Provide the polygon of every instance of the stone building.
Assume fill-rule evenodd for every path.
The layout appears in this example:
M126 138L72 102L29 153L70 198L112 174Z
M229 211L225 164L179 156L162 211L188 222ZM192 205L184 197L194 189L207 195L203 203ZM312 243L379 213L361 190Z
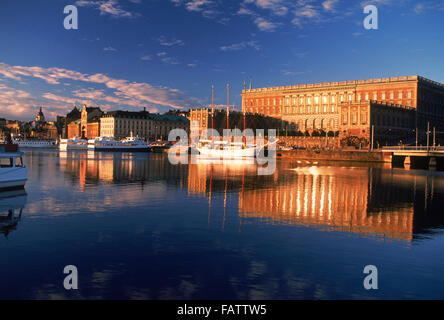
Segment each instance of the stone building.
M211 127L210 119L211 111L211 110L207 108L203 108L201 109L194 109L190 110L189 117L187 118L191 121L189 122L194 122L198 123L198 129L199 134L203 132L206 129Z
M339 105L340 137L352 136L365 139L364 141L368 144L371 143L372 135L375 143L384 144L386 143L395 144L402 140L414 137L415 135L416 115L415 108L399 105L385 104L381 102L371 100L367 101L343 103Z
M93 139L100 136L100 119L103 114L100 108L96 107L88 107L85 105L83 105L81 116L81 120L80 135L82 138Z
M418 76L407 76L403 77L381 78L375 79L309 84L242 90L242 111L250 113L267 115L285 120L294 124L299 131L311 131L319 129L326 131L341 131L340 113L339 106L343 103L368 103L372 100L379 101L383 104L413 108L416 112L414 127L425 128L428 122L437 128L444 129L444 85Z
M145 110L139 112L121 111L112 111L103 114L100 120L100 136L104 137L124 138L131 135L156 140L167 140L169 132L173 129L177 128L181 128L188 131L189 127L189 121L184 117L172 115L163 115L151 114Z
M72 121L67 125L67 138L70 139L71 139L75 137L80 137L81 135L81 122L78 118L78 120Z

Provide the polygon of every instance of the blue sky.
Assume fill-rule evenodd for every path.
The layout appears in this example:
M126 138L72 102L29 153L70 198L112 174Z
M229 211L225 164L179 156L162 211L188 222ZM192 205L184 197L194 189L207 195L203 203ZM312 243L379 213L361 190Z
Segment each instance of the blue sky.
M154 112L203 106L211 102L211 85L215 84L216 104L226 104L226 83L231 84L230 103L240 107L243 82L252 81L253 87L259 87L360 79L418 74L444 84L444 72L442 31L444 26L444 0L378 0L372 1L314 0L69 0L2 0L0 6L0 116L10 119L31 120L42 105L48 118L54 119L57 114L66 114L73 106L84 104L101 107L105 110L139 110L144 107ZM363 7L368 4L376 5L379 15L379 30L365 30ZM78 30L65 30L63 8L71 3L78 8Z

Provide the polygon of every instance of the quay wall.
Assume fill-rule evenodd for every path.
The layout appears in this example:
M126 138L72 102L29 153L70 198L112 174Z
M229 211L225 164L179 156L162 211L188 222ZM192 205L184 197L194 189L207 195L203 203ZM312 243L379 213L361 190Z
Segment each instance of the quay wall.
M318 160L341 161L371 162L392 162L392 154L385 152L352 151L326 150L292 150L288 151L276 151L277 158L290 159Z

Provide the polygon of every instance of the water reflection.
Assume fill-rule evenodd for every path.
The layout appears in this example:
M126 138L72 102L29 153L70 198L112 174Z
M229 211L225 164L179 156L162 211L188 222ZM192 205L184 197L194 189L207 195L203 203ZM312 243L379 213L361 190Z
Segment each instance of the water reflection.
M0 241L0 250L11 259L0 262L0 281L5 289L0 291L1 297L52 298L71 298L222 299L349 298L367 298L376 295L383 298L422 297L442 298L444 279L440 276L444 263L439 254L442 247L444 174L361 165L321 163L317 165L278 160L276 173L269 176L257 176L257 165L241 162L216 162L200 159L194 164L172 166L164 154L138 154L38 151L29 151L24 155L29 171L25 215L10 241ZM362 267L370 263L383 267L384 289L375 293L362 291ZM79 292L67 292L61 285L61 269L68 264L78 264L82 274ZM19 270L15 266L32 264L32 272ZM379 239L396 239L401 241L373 241Z
M10 233L16 229L22 215L22 212L25 207L27 196L25 190L21 190L17 191L5 192L0 193L0 232L7 238Z
M309 226L328 231L334 230L409 241L432 234L444 225L444 218L439 209L443 202L444 178L443 174L418 171L406 171L402 169L388 169L382 166L333 166L327 163L316 166L291 162L280 161L274 174L269 176L257 176L257 165L248 161L212 161L198 158L197 163L186 165L171 165L164 154L138 154L83 152L68 151L58 154L60 170L74 186L78 186L80 194L87 192L90 200L99 194L103 201L85 202L86 207L91 211L104 210L109 206L115 208L144 203L147 194L159 194L159 198L168 198L167 189L159 186L159 182L186 191L188 196L208 197L208 219L216 206L211 200L217 195L223 196L223 221L226 221L227 195L236 196L239 223L253 223ZM92 187L101 185L121 185L132 188L112 189L107 196ZM42 170L40 159L36 159L35 169ZM119 201L113 201L118 195ZM65 212L71 212L65 207Z

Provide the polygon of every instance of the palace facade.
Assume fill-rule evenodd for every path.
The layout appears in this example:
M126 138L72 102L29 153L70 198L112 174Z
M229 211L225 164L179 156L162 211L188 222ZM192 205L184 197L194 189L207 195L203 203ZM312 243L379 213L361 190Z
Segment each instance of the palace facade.
M242 112L271 116L290 122L298 131L312 131L316 130L333 131L339 131L341 135L357 132L354 127L359 122L360 129L365 131L365 137L371 129L372 119L380 119L379 123L386 123L380 118L391 113L393 120L382 126L390 128L406 117L410 119L412 113L405 110L413 110L414 116L414 124L409 119L408 124L410 131L416 128L426 128L429 121L431 126L444 130L444 85L418 76L406 76L387 78L297 85L267 88L247 89L242 91ZM347 109L346 121L342 117ZM378 132L381 132L387 128L381 128ZM362 113L357 110L366 111Z

